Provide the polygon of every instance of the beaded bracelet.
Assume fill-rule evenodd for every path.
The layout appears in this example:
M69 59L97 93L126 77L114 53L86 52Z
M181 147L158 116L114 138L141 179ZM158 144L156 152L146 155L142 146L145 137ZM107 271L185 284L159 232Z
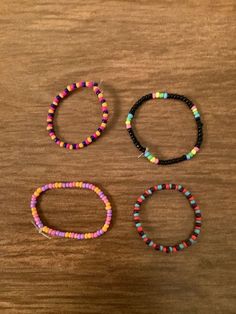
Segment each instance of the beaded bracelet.
M96 238L104 234L108 229L110 225L112 217L112 212L111 205L107 197L98 187L90 183L78 182L57 182L55 183L51 183L43 186L37 189L33 194L31 200L31 209L35 227L37 228L40 233L47 237L49 236L53 236L69 238L77 239L79 240ZM85 233L67 232L56 230L49 227L43 224L38 213L37 208L37 204L39 196L43 193L48 190L55 189L63 189L65 188L77 188L88 189L94 191L99 197L103 202L105 204L106 216L105 222L102 228L94 232Z
M134 144L142 153L139 157L143 155L146 158L151 162L155 164L165 165L177 163L182 161L191 159L199 151L202 141L203 137L202 124L201 120L200 115L195 105L186 97L181 95L175 94L157 92L155 93L151 93L144 96L139 99L134 105L129 112L126 121L126 127L129 134ZM134 117L136 110L141 106L143 102L154 98L165 99L174 99L183 101L191 110L194 116L197 126L198 133L197 136L197 140L195 145L193 149L188 153L179 157L173 159L161 160L154 156L147 148L142 146L135 135L132 126L132 121Z
M158 251L166 252L167 253L176 252L188 247L195 243L200 233L201 225L201 212L194 198L189 191L184 188L183 186L174 184L161 184L150 188L143 193L137 200L134 206L133 215L134 222L138 232L140 236L147 245L153 248ZM192 233L188 239L186 240L171 246L167 246L159 244L157 244L147 236L142 227L140 219L140 207L143 201L153 194L155 191L164 190L177 190L185 195L194 211L195 217L195 225Z
M56 144L60 146L71 150L76 149L80 149L87 146L98 139L106 127L108 119L108 113L107 104L102 92L98 87L98 83L92 82L88 82L80 81L82 82L74 83L66 87L61 93L54 98L52 103L48 111L47 122L47 129L51 138ZM59 139L56 134L54 128L53 122L55 113L58 106L61 100L65 98L73 91L81 87L85 87L92 88L94 92L97 96L100 103L101 103L102 117L102 121L100 125L96 131L90 136L85 139L85 140L78 144L74 144L65 142Z

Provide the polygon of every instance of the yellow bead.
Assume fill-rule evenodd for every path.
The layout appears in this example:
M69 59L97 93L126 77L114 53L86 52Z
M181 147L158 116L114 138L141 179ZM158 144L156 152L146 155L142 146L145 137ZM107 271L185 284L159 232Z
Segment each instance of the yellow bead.
M99 136L102 134L98 131L96 131L96 135Z
M195 149L192 149L191 152L194 156L196 153Z
M101 191L97 186L94 191L95 191L98 195Z
M62 147L64 146L64 142L60 142L59 146Z
M107 113L103 113L103 117L108 117L108 114Z
M73 145L70 145L69 148L71 151L73 149Z
M67 87L68 91L71 91L71 88L69 84Z
M62 187L62 183L58 183L58 188L61 188Z
M43 232L48 233L49 228L46 226L45 225L42 229Z
M158 92L156 92L156 98L159 98L160 97L160 93Z
M79 143L79 147L82 148L84 147L83 143Z
M105 123L101 123L102 128L103 127L106 127L106 124Z
M53 140L57 137L54 135L52 135L51 138Z
M66 238L70 237L69 236L69 232L66 232L65 235Z
M64 97L62 93L59 93L59 95L62 99Z
M91 137L88 137L87 140L90 144L92 141Z
M80 86L79 82L77 82L76 85L77 88L81 87Z
M50 109L49 108L48 113L54 113L54 110Z
M103 107L107 107L107 103L105 101L102 105Z

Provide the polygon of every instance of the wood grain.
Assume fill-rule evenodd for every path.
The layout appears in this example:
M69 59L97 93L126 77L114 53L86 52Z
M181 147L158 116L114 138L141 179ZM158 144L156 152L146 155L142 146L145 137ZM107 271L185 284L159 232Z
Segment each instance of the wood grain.
M235 137L235 98L236 56L235 28L236 24L235 1L153 1L58 1L1 0L0 13L1 133L0 156L1 160L0 195L1 212L0 297L0 313L77 313L86 314L105 313L143 314L166 313L235 313L235 165L236 142ZM139 97L155 90L165 90L186 95L195 102L201 111L204 124L204 142L201 152L194 160L168 167L155 167L143 159L137 159L138 153L126 133L124 122L128 110ZM111 197L114 213L112 229L104 236L94 241L48 240L38 234L31 224L29 201L33 190L48 181L87 180L99 185ZM138 238L132 222L132 206L137 196L151 185L166 182L182 183L196 196L204 215L203 232L197 245L179 254L166 256L150 250ZM108 129L99 141L84 150L73 152L58 148L49 138L45 129L46 114L52 98L68 84L82 79L103 81L102 85L111 113ZM190 112L180 102L166 101L151 101L139 110L136 129L142 142L160 156L166 158L188 152L195 140L195 126ZM43 216L50 225L78 230L92 230L100 226L104 217L103 207L96 197L84 191L53 191L46 194L40 205ZM142 215L145 227L156 240L172 243L185 237L192 228L192 214L185 200L175 193L164 192L153 197L144 208ZM100 113L96 98L90 91L78 91L61 105L57 119L58 130L61 136L70 140L81 140L96 128L100 120Z

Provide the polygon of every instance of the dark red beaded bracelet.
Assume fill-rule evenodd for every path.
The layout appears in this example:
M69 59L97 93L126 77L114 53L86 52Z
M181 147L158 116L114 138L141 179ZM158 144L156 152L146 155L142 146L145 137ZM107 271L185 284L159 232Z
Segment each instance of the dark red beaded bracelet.
M102 92L98 87L98 83L92 82L86 82L82 81L77 83L74 83L68 86L60 93L54 99L49 109L47 119L47 129L51 138L56 144L60 146L71 150L76 149L80 149L87 146L98 139L103 132L106 127L108 119L108 113L107 104ZM80 143L76 144L64 142L58 138L55 132L53 122L55 113L61 100L69 95L73 91L81 87L85 87L92 88L94 92L97 96L100 103L101 103L102 117L102 121L100 125L96 131L90 136Z
M146 159L155 164L163 165L167 165L172 164L191 159L199 151L202 141L203 137L202 124L201 120L200 115L195 105L186 97L182 95L168 93L154 92L156 93L151 93L144 96L139 99L133 106L129 112L126 121L126 127L129 134L134 144L141 153ZM163 99L172 99L179 100L185 103L192 112L197 126L197 140L195 145L191 151L179 157L171 159L161 160L156 157L149 151L147 147L143 147L137 138L132 128L132 121L135 115L136 110L146 101L156 98Z
M200 233L202 220L201 216L201 212L194 198L190 192L180 185L172 184L160 184L150 188L143 193L137 200L134 206L133 215L134 222L138 232L140 236L147 245L153 248L158 251L166 252L167 253L176 252L188 247L195 243ZM143 201L149 197L156 191L165 190L176 190L183 193L188 200L191 206L194 211L195 219L195 223L194 228L192 233L188 239L176 244L171 246L167 246L159 244L157 244L152 240L148 236L144 231L141 224L140 215L140 208Z

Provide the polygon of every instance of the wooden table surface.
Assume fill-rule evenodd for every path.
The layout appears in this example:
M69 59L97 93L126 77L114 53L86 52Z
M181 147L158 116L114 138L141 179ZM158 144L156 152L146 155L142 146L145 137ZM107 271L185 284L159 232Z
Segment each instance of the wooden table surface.
M98 314L213 313L235 313L235 255L235 155L236 151L235 128L236 27L235 1L144 1L30 1L2 0L0 6L1 132L0 156L1 160L0 193L1 214L0 245L0 313L65 313ZM204 124L204 141L200 154L191 161L169 166L154 166L143 158L137 159L138 153L128 137L124 123L127 113L136 100L147 93L158 90L182 94L193 100L200 110ZM107 193L111 200L114 213L112 229L105 235L92 241L80 241L54 238L49 240L38 234L32 225L29 204L31 195L38 186L51 182L81 180L95 183ZM137 197L147 188L156 183L181 183L194 194L202 210L204 219L202 233L196 245L178 254L164 255L148 248L139 238L132 222L132 207ZM80 151L70 151L57 147L49 138L45 127L48 107L54 96L69 84L80 80L103 81L102 86L111 113L107 131L96 143ZM159 100L146 103L138 112L135 126L141 142L161 158L175 157L190 150L195 141L196 126L190 111L180 102ZM92 192L80 190L49 191L42 199L40 207L45 222L57 228L80 231L95 230L103 223L104 207ZM193 214L184 197L173 191L164 191L151 198L143 208L142 217L145 228L156 241L171 244L186 237L193 227ZM92 133L100 123L101 115L97 100L90 90L77 91L61 104L56 122L60 137L79 142Z

